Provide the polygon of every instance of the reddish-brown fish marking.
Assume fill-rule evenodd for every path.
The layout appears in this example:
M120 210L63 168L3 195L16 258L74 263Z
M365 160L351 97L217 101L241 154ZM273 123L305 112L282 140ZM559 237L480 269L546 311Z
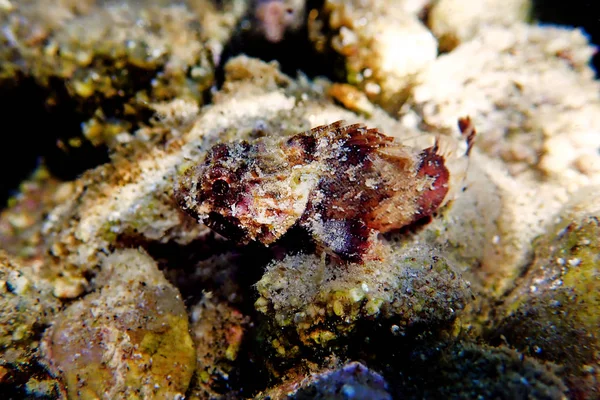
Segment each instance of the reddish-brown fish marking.
M437 142L434 146L422 150L407 146L375 129L370 129L361 124L346 125L341 121L284 138L261 138L251 143L244 141L216 145L209 152L204 161L187 169L175 187L176 200L183 209L220 234L240 243L259 241L267 245L277 240L293 226L300 226L309 231L319 249L348 261L360 261L369 257L378 233L384 233L404 227L435 213L445 200L449 190L450 174ZM469 119L464 117L459 123L470 152L475 132Z

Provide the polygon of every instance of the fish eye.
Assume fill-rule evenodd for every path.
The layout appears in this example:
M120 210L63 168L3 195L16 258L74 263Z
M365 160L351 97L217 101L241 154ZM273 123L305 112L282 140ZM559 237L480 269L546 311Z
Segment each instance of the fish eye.
M212 185L212 190L215 195L219 196L223 196L227 194L229 190L229 185L225 180L221 179L217 179Z

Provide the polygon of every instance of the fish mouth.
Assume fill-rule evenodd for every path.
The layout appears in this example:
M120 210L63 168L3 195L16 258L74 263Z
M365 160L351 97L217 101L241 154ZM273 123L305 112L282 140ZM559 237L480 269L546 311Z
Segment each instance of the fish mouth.
M226 217L216 212L210 212L207 217L203 219L203 223L211 229L226 238L241 244L247 244L250 240L249 233L241 224L238 218L230 216Z

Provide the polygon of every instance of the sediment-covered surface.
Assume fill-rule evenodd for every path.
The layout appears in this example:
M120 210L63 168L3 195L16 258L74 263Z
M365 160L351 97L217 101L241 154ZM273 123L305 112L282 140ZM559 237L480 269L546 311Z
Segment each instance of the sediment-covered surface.
M21 139L14 152L37 151L40 142L50 149L33 174L1 167L25 178L0 214L0 391L12 398L297 398L467 398L592 399L600 397L599 347L600 215L600 86L589 63L595 51L581 30L535 24L536 3L488 0L474 8L470 1L194 1L0 1L0 103L31 106L32 121L21 121L9 106L4 115L6 137L31 138L32 148ZM318 142L286 140L312 128L341 120L364 124L410 147L409 155L436 154L436 160L400 157L365 130L343 142L328 142L339 163L335 188L324 191L326 161L310 165ZM398 230L350 218L349 206L326 198L357 192L357 182L370 188L364 202L373 208L406 188L389 188L389 169L368 154L376 149L404 180L421 178L430 185L416 184L419 204L384 206L386 226L394 225L393 217L415 212L415 219ZM208 153L218 162L212 186L200 189L187 171L203 163ZM362 245L362 237L375 250L344 259L336 249ZM283 73L277 60L289 72L294 51L309 75ZM242 184L235 186L223 165L245 171ZM232 234L252 222L258 227L251 237ZM188 209L209 199L222 207ZM239 53L252 54L259 42L266 61ZM263 143L289 143L278 154ZM466 121L478 131L472 148ZM248 157L250 145L261 160L258 166ZM240 152L222 155L230 147Z

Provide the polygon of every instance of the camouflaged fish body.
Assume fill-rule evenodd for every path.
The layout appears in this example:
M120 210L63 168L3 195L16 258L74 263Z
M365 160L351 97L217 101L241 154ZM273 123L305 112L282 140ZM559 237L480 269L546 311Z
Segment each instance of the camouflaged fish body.
M182 208L220 234L241 243L257 240L267 245L277 240L293 226L298 225L308 230L319 248L344 260L359 261L370 251L377 234L401 228L432 215L442 204L448 192L449 172L436 145L422 150L404 145L397 140L360 124L347 125L339 121L285 138L261 138L251 143L244 141L217 145L212 148L203 162L188 169L176 185L175 191L178 202Z

